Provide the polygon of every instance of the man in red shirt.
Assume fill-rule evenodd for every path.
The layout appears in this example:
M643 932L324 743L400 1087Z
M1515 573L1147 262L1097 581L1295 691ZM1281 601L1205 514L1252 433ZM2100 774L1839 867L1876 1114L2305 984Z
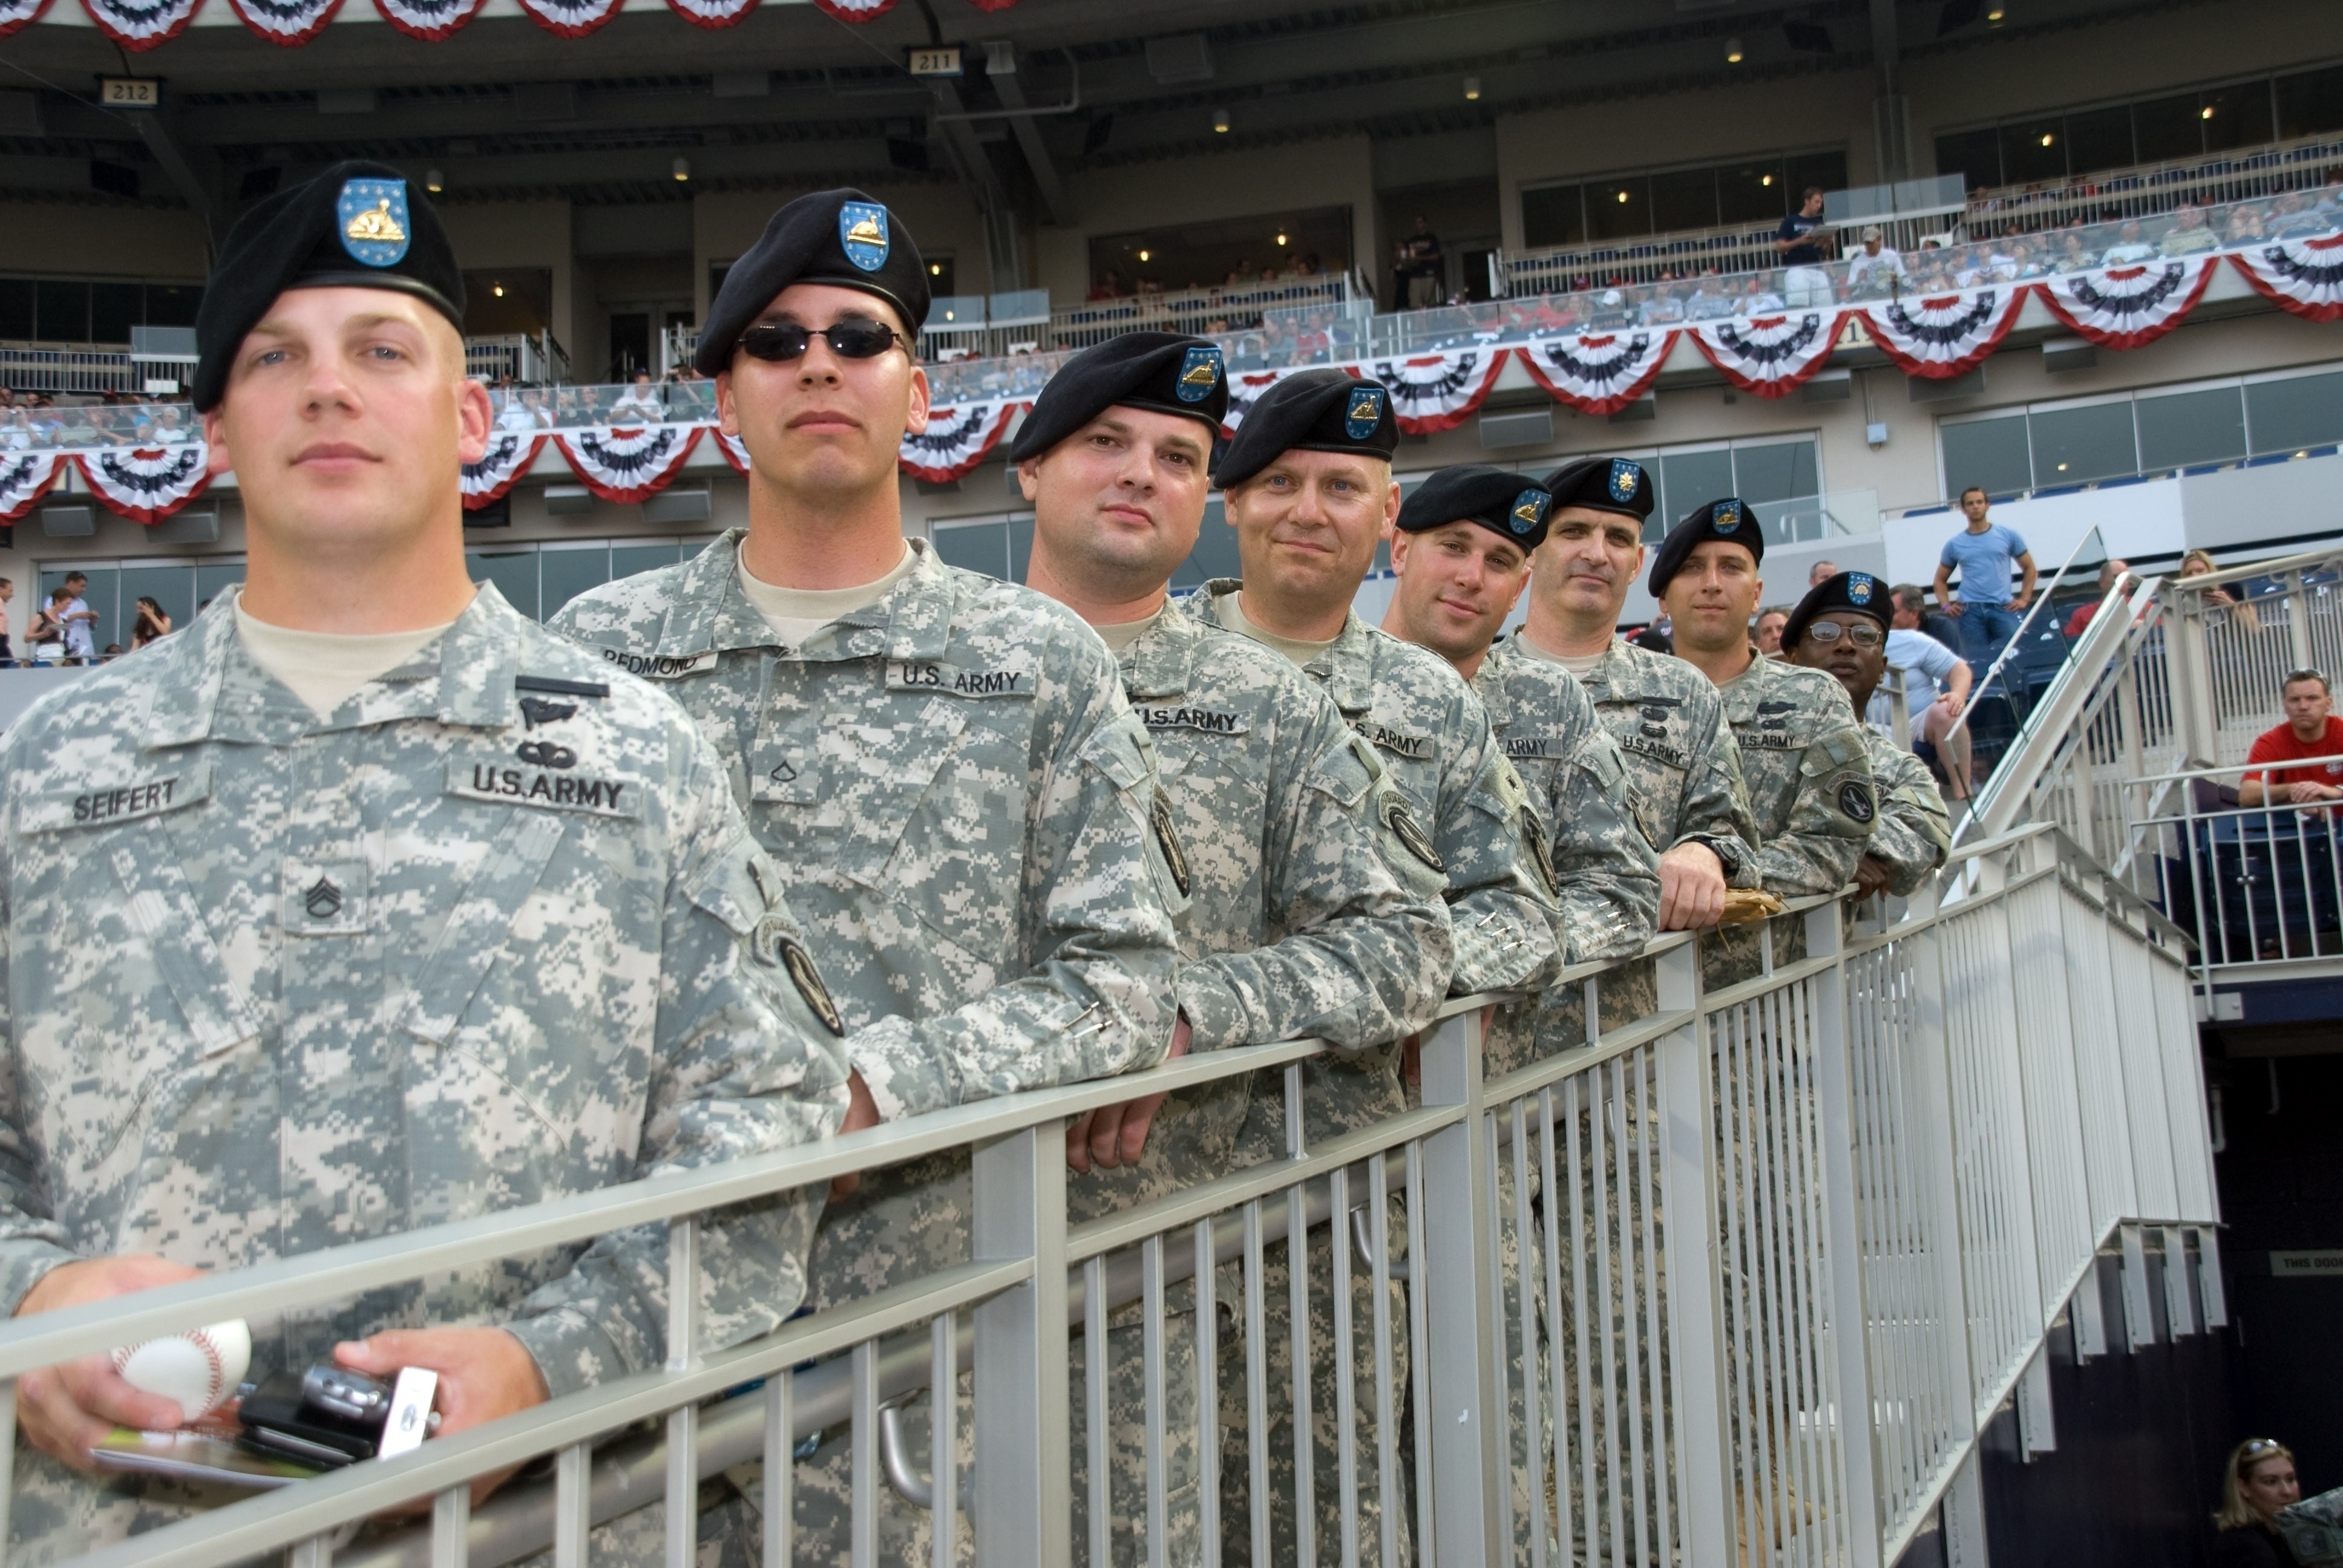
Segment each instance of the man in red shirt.
M2101 606L2107 594L2118 581L2129 576L2128 563L2120 559L2111 559L2102 565L2097 580L2100 598L2079 604L2064 625L2064 634L2070 641L2080 638Z
M2281 803L2304 804L2343 799L2343 720L2332 716L2332 700L2327 678L2316 669L2303 668L2288 674L2281 690L2288 721L2257 737L2247 759L2249 764L2325 758L2324 766L2270 769L2244 775L2239 787L2240 804L2247 807Z

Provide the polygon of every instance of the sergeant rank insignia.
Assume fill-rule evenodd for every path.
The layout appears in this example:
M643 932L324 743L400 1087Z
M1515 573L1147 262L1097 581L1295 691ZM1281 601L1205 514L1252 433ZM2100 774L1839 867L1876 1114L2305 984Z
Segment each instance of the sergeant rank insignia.
M1364 442L1373 436L1382 420L1386 393L1381 387L1355 387L1351 394L1344 416L1344 431L1349 439Z
M1526 535L1535 530L1544 520L1552 498L1548 492L1535 488L1525 488L1517 495L1512 508L1509 521L1512 531L1517 535Z
M1611 461L1608 480L1608 493L1614 501L1624 504L1631 502L1634 495L1642 472L1638 465L1631 460L1614 457Z
M1176 386L1176 395L1182 403L1198 403L1208 399L1221 381L1222 369L1221 350L1216 347L1196 347L1186 350Z
M841 206L838 220L841 246L850 261L863 272L877 272L886 262L890 249L887 210L877 204L849 202Z
M353 178L344 182L336 207L341 242L347 255L363 265L377 268L394 266L408 254L410 221L406 181L397 179Z

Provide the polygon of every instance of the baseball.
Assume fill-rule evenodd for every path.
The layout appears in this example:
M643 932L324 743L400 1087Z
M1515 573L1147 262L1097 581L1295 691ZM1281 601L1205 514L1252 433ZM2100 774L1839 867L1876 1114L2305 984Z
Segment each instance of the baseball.
M251 1349L250 1329L244 1320L233 1320L183 1334L118 1348L112 1352L113 1364L126 1382L143 1392L172 1399L180 1405L185 1421L192 1422L226 1400L242 1382L249 1366Z

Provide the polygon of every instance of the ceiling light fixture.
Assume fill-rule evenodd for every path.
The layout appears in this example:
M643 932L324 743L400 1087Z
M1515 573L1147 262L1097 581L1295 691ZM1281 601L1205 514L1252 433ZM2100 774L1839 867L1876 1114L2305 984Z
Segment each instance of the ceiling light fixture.
M942 270L941 263L930 263L930 269L931 276L940 277Z
M1481 79L1476 76L1469 76L1463 79L1463 96L1468 101L1477 101L1481 95Z
M444 188L444 177L441 171L437 168L427 169L425 178L426 189L432 194L439 194Z
M1282 231L1275 236L1275 243L1280 246L1285 246L1289 241L1289 236Z
M672 176L678 183L689 181L691 172L689 159L679 155L673 161L671 167Z
M505 291L503 286L499 283L492 285L492 292L495 297L503 297Z
M2055 138L2053 134L2046 133L2040 138L2040 145L2046 148L2051 146L2054 143Z
M1769 173L1761 176L1761 186L1769 187L1775 183L1775 176Z
M1991 24L2000 24L2005 18L2005 10L2000 7L1996 7L1987 13L1987 21Z
M1726 58L1729 64L1741 64L1744 58L1743 44L1739 37L1728 39L1726 46Z
M2200 119L2209 120L2214 117L2215 110L2213 106L2208 105L2203 107L2200 112Z
M1616 194L1616 199L1619 204L1625 205L1630 199L1630 193L1624 189L1621 189Z
M1137 253L1139 261L1145 262L1151 260L1151 254L1150 250L1142 248Z
M1231 125L1230 116L1225 109L1215 111L1213 118L1213 129L1216 134L1225 134L1229 132Z

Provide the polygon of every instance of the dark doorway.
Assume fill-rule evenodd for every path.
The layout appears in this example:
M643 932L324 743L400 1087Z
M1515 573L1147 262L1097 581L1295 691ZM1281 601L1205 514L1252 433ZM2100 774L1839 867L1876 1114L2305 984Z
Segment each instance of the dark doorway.
M653 369L650 317L647 312L613 313L608 318L610 352L609 377L614 383L628 380L639 369Z

